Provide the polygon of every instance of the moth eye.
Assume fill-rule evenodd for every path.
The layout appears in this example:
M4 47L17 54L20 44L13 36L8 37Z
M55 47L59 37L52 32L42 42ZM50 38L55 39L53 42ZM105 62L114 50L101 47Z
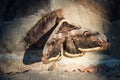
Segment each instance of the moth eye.
M86 36L90 36L91 33L88 31L84 31L83 35Z

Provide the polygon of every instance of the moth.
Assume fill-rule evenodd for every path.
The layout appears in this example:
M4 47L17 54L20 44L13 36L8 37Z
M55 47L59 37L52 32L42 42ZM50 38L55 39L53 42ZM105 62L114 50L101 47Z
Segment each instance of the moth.
M36 44L40 44L43 48L43 51L42 62L45 64L55 61L57 61L61 60L62 56L65 56L70 58L79 57L83 56L86 52L90 52L97 51L106 50L110 45L109 41L105 35L101 33L91 29L87 29L76 25L70 22L66 19L64 17L62 8L57 10L53 11L47 14L39 20L37 24L30 29L27 33L26 38L25 36L24 40L31 45L36 43L38 40L42 38L43 39Z

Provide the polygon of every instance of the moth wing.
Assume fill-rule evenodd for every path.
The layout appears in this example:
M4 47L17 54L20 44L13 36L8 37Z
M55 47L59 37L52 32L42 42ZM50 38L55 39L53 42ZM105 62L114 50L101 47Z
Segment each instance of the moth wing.
M58 22L64 18L62 14L62 10L60 9L57 10L52 12L48 14L47 14L38 21L35 25L36 26L34 26L26 33L26 37L24 39L27 43L32 44L33 44L37 41L50 30L54 27L57 27L55 25L58 23L60 23Z

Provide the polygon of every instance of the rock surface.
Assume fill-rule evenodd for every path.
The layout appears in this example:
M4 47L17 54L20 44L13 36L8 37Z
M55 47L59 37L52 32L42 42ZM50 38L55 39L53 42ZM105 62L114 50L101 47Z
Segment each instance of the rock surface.
M23 71L33 69L31 70L47 71L50 66L50 70L53 70L54 66L52 67L51 68L52 63L47 65L42 64L41 62L42 50L38 48L26 48L23 39L25 37L26 33L30 29L40 20L42 16L50 11L55 10L61 8L64 10L64 14L65 18L71 21L71 22L81 26L84 27L90 28L106 34L110 40L111 46L107 51L103 52L88 53L82 57L73 59L63 57L62 60L56 63L55 68L56 70L69 71L73 71L78 69L83 70L88 67L92 65L95 66L101 64L105 64L108 66L113 67L120 64L118 59L117 61L116 56L119 60L120 58L119 52L120 48L119 41L119 26L120 28L119 21L119 16L117 14L118 18L113 16L114 17L110 25L108 18L105 17L99 14L105 14L101 11L98 11L94 6L91 10L86 5L85 7L86 2L83 6L82 4L84 3L79 3L78 0L44 0L46 1L40 0L1 0L0 11L0 73L21 72ZM119 7L117 4L120 3L116 1L112 3L112 1L111 0L109 4L112 8L114 11L114 9L119 10ZM101 1L100 6L104 7L101 3L105 4L107 3L103 1ZM109 56L104 54L110 54L115 57L114 58ZM94 10L99 12L95 13L93 10L94 7ZM46 73L49 77L49 72L47 73L46 71L45 75ZM45 73L40 73L42 75ZM22 75L24 74L20 74L20 76ZM112 6L116 6L114 7L113 8ZM26 75L29 74L28 72ZM119 14L119 12L118 10L118 14ZM22 4L23 6L20 5Z

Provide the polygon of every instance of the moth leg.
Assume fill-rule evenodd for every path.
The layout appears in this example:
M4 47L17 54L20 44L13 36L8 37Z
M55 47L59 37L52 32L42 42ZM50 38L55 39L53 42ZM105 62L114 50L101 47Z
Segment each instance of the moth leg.
M74 43L71 37L69 37L68 39L67 37L65 44L64 42L64 47L65 51L64 52L64 56L72 58L76 57L80 57L84 55L85 53L82 52L78 50L74 44Z

